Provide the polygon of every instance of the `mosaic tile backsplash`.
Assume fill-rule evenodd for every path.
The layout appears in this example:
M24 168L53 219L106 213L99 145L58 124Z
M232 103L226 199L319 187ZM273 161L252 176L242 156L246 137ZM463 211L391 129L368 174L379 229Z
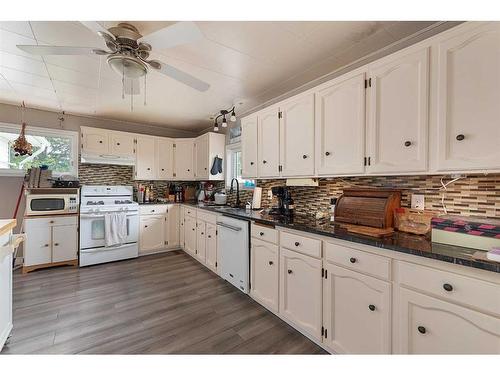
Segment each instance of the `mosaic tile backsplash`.
M339 197L345 187L378 187L402 189L402 205L406 207L410 206L411 193L425 194L425 208L443 212L441 201L443 193L447 214L479 217L484 218L500 218L500 173L491 175L470 175L447 186L446 190L442 189L441 176L403 176L326 178L320 179L318 187L289 187L295 202L296 212L300 214L314 214L318 211L328 212L331 197ZM84 164L79 166L79 173L81 184L98 185L134 185L133 174L133 168L129 166L119 166ZM272 203L267 197L270 187L285 185L285 180L259 180L256 185L263 188L262 207L269 207ZM171 183L166 181L138 181L153 184L157 193L162 196ZM240 198L243 203L252 200L252 190L242 190L240 194ZM236 194L228 194L228 203L234 203ZM224 182L220 182L216 184L220 188L224 187ZM451 179L447 176L442 182L446 183ZM186 185L196 185L196 183L185 182Z

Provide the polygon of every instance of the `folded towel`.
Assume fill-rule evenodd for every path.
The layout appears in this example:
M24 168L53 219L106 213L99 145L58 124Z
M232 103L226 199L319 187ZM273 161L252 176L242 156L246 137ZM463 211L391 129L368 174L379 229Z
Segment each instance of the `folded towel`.
M121 212L117 213L106 213L104 218L105 230L105 246L107 247L119 245L123 244L126 238L127 234L127 220L125 212Z

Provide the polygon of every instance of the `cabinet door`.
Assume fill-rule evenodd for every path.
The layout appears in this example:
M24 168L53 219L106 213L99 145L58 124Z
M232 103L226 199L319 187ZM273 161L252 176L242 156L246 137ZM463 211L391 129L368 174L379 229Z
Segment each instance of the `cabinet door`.
M287 319L298 326L317 339L321 339L322 315L322 283L321 270L322 260L314 258L291 251L281 247L280 252L280 313Z
M403 288L399 288L399 314L400 324L398 332L399 338L399 352L403 354L500 354L500 318L484 314Z
M174 173L173 168L174 161L173 140L166 138L156 138L156 153L157 161L156 159L157 171L157 178L161 180L166 179L171 179Z
M369 107L367 140L369 164L366 172L371 173L391 172L396 173L421 172L427 170L428 148L427 136L428 132L429 68L429 48L425 48L403 56L391 57L371 65L369 69Z
M193 138L188 140L175 140L174 161L174 172L176 179L181 179L190 180L194 179L194 142Z
M292 99L280 105L281 116L280 125L280 163L282 167L281 176L314 176L314 94L307 94Z
M69 225L67 226L54 226L52 229L52 262L61 262L66 261L73 260L77 259L78 248L77 229L77 225Z
M252 297L273 312L277 313L279 305L278 293L279 287L279 279L278 246L261 241L256 239L252 239L250 265L251 288L250 293Z
M391 284L374 278L327 263L325 267L325 277L323 281L323 318L325 331L323 341L328 346L337 353L360 354L391 354Z
M363 72L346 79L334 80L331 85L316 93L315 139L316 163L316 171L318 175L355 174L362 174L364 170L365 142L365 73Z
M204 264L205 264L206 260L206 223L203 221L198 220L196 224L196 256L198 260Z
M140 245L139 252L147 252L162 249L165 247L164 232L165 223L165 219L164 215L151 215L147 216L140 216Z
M195 143L195 151L196 159L195 157L196 162L195 169L195 177L198 179L209 179L209 165L210 161L209 160L209 141L208 134L196 138Z
M279 171L280 143L280 130L278 114L278 107L274 107L258 113L258 171L259 177L279 177L280 175Z
M184 207L180 207L179 214L180 218L179 219L179 243L181 248L185 250L185 209Z
M109 143L108 130L96 128L81 127L82 147L82 152L90 154L109 154Z
M180 243L179 237L180 227L180 209L179 205L170 205L167 209L165 225L165 239L167 247L178 247Z
M125 157L134 157L134 136L129 133L117 132L112 132L109 138L110 142L110 153L113 155Z
M51 226L47 225L45 219L27 219L24 224L25 226L26 240L24 248L24 265L29 266L50 263L52 262L52 253L51 249L52 247Z
M138 137L136 147L136 159L135 174L135 178L141 180L152 180L156 178L155 167L155 138L151 137Z
M217 236L216 225L208 223L206 223L206 264L208 268L215 272L217 271Z
M249 116L241 120L241 139L242 177L248 178L257 177L258 173L257 167L258 165L258 144L257 133L258 135L257 126L257 116Z
M196 229L196 219L193 218L189 216L185 216L185 251L189 254L194 257L196 254L196 244L197 240Z
M444 171L449 170L500 169L500 26L496 21L471 30L463 31L438 43L438 143L438 169Z

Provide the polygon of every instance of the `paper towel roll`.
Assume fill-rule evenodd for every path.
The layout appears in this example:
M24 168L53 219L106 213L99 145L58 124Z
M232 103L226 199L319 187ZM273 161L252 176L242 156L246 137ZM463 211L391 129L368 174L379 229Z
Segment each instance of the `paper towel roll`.
M254 209L260 209L261 207L262 188L258 187L255 187L254 190L253 194L252 207Z

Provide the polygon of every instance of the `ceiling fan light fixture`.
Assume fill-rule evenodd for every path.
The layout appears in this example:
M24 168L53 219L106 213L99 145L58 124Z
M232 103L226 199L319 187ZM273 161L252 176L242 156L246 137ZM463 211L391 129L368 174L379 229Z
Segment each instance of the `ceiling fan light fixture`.
M107 61L110 66L115 72L128 78L133 79L139 78L146 75L148 70L146 64L139 59L133 57L121 55L113 55L108 57Z
M222 126L223 128L227 127L227 121L225 116L224 114L222 121Z
M234 109L234 107L231 113L230 121L232 122L236 122L236 117Z

